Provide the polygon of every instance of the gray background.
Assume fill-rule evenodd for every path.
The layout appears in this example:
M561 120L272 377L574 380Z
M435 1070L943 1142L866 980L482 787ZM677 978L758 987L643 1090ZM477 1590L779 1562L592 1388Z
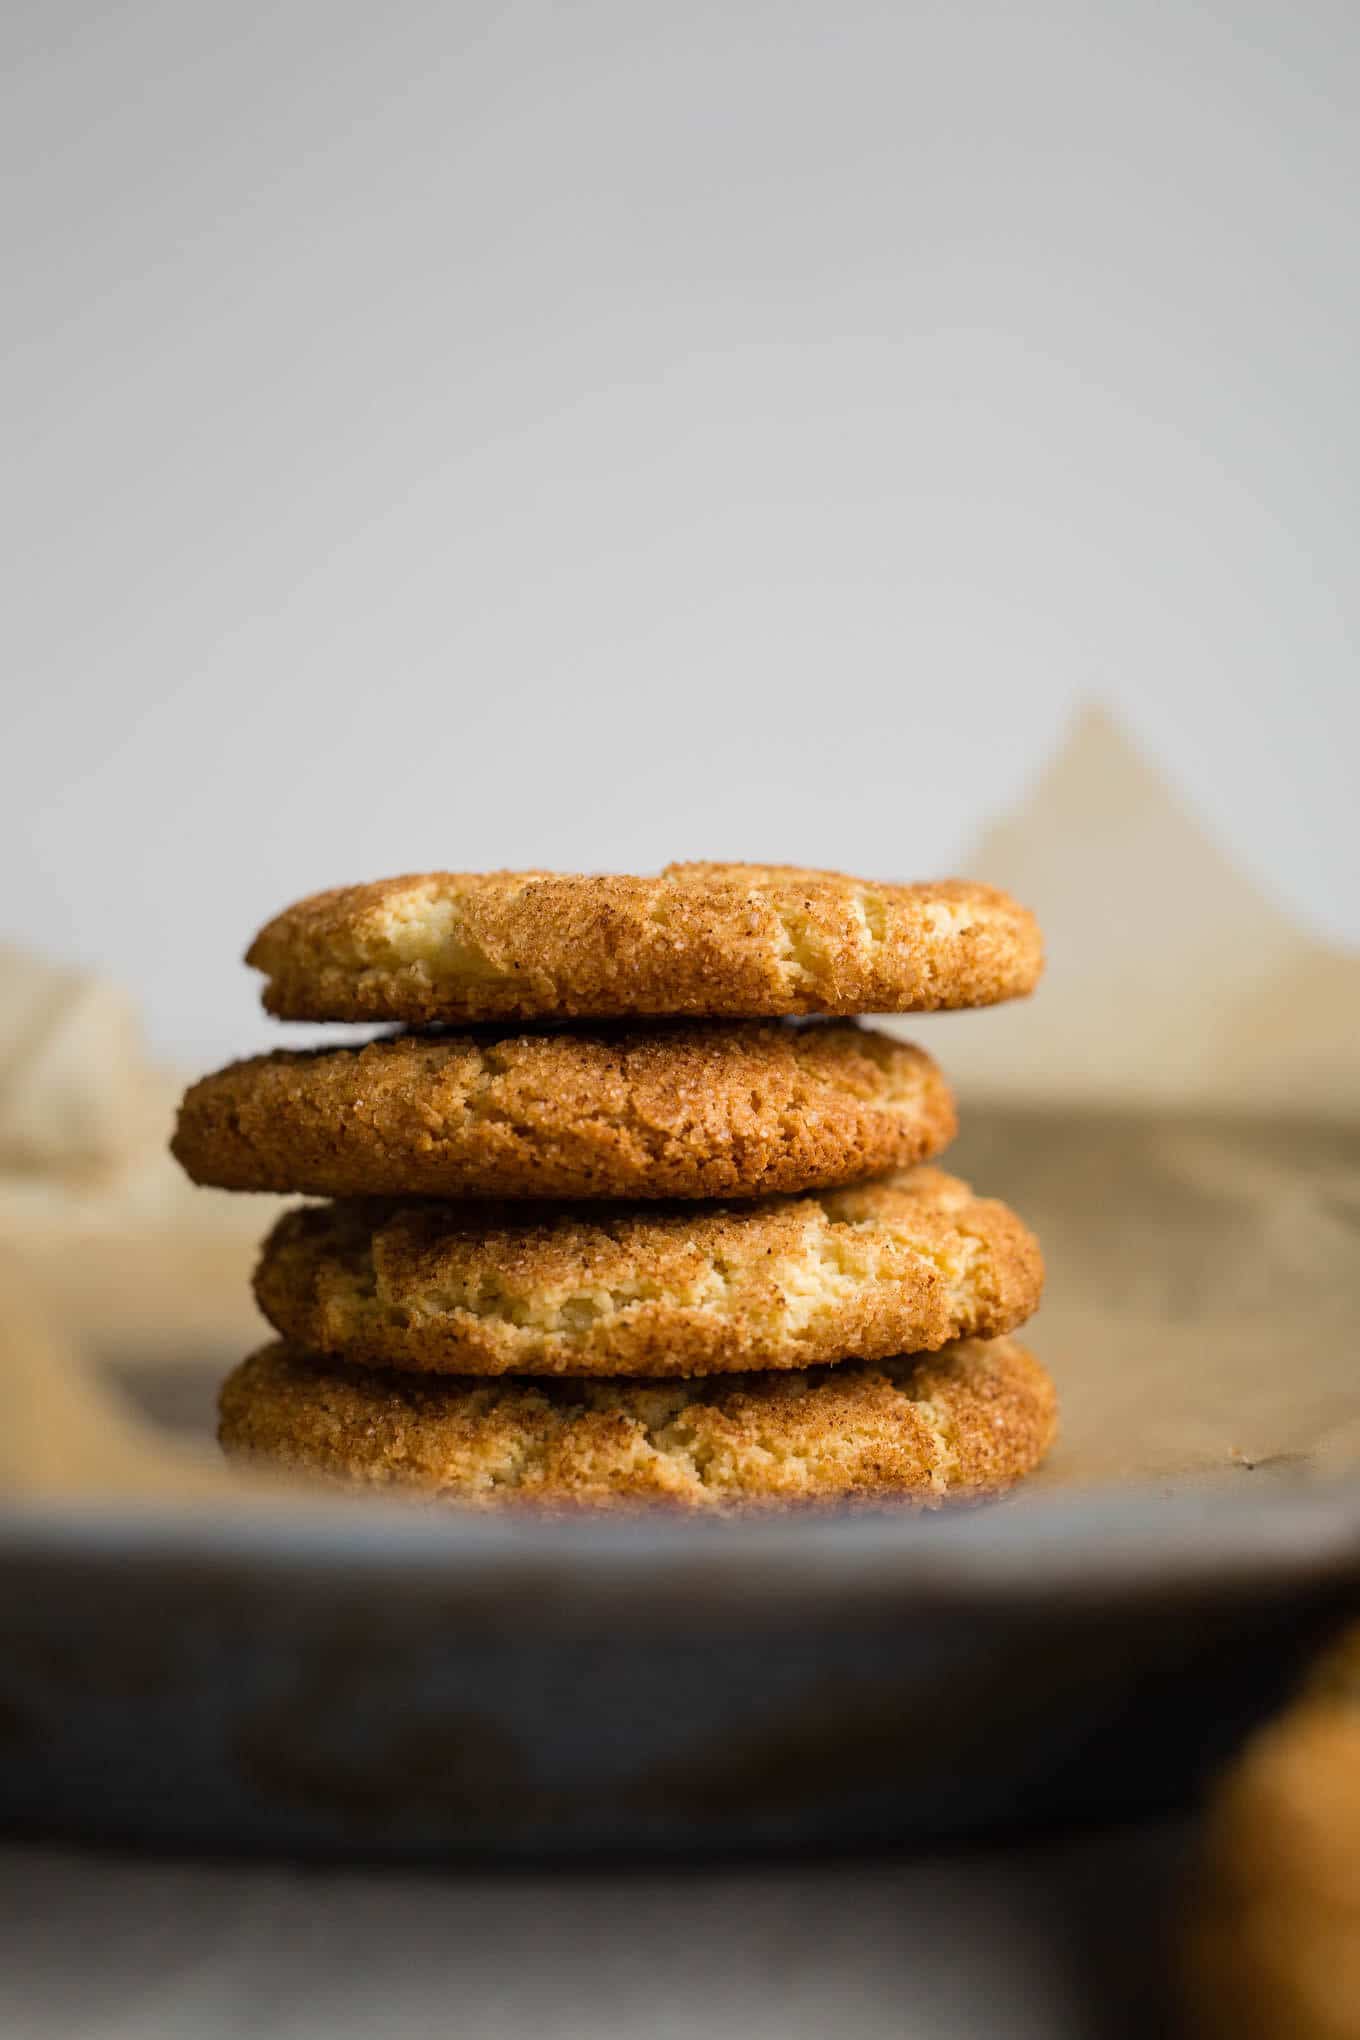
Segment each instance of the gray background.
M146 1002L155 1038L188 1058L265 1038L238 952L261 917L315 885L431 864L654 865L672 854L766 856L922 876L963 858L983 819L1024 793L1081 699L1104 698L1247 871L1317 933L1360 939L1354 808L1360 721L1356 668L1358 19L1350 4L575 5L10 5L4 9L4 555L3 932L118 971Z

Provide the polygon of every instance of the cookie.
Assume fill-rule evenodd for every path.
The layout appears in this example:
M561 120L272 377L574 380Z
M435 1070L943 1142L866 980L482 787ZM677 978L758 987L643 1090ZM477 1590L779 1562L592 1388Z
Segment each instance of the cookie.
M269 1463L349 1485L412 1491L429 1499L475 1505L615 1506L654 1503L704 1510L807 1502L892 1501L924 1506L996 1494L1035 1468L1056 1430L1056 1396L1050 1377L1027 1351L1009 1340L960 1342L937 1355L779 1375L735 1375L712 1381L483 1381L465 1378L425 1380L350 1366L274 1344L237 1367L221 1391L219 1437L229 1457Z
M1031 992L1041 971L1041 940L1033 917L1002 892L972 883L870 884L832 873L742 864L681 864L655 877L515 873L418 875L325 891L288 908L257 934L246 960L266 975L264 1005L281 1018L303 1020L445 1022L657 1016L736 1018L899 1012L985 1005Z
M852 1024L739 1023L667 1026L478 1037L412 1034L353 1047L270 1054L233 1065L194 1084L182 1103L172 1150L195 1182L233 1189L335 1196L521 1197L646 1199L737 1197L794 1192L860 1180L934 1155L952 1138L956 1124L951 1093L935 1064L920 1049Z
M1206 1824L1202 1888L1189 1945L1188 1972L1198 2017L1195 2031L1249 2040L1360 2040L1360 1631L1358 1627L1326 1658L1300 1700L1252 1738L1215 1793Z
M935 1349L956 1338L1004 1334L1028 1318L1040 1299L1043 1266L1036 1240L1005 1205L975 1198L966 1184L928 1166L854 1188L739 1205L649 1208L460 1206L443 1203L337 1203L288 1212L267 1239L256 1277L256 1296L269 1322L292 1344L373 1364L427 1372L682 1376L801 1366Z

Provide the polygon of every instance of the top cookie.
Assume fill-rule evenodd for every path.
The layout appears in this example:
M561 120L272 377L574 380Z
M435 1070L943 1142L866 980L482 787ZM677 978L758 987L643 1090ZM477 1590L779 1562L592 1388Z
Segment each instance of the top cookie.
M256 935L246 961L267 976L263 1003L275 1016L298 1020L442 1022L660 1016L767 1017L901 1012L986 1005L1031 992L1042 970L1041 938L1034 917L1000 890L960 881L884 886L796 867L698 863L668 866L659 877L516 873L415 875L322 892L285 910Z

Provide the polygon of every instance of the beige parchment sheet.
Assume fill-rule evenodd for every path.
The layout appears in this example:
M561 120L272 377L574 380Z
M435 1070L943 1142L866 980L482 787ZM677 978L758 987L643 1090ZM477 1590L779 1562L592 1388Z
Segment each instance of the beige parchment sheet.
M1023 810L990 833L971 865L1037 907L1049 938L1050 968L1040 995L1026 1006L894 1024L935 1053L958 1084L964 1128L947 1164L1019 1210L1040 1235L1050 1273L1044 1306L1025 1336L1051 1367L1063 1398L1063 1437L1035 1486L1296 1480L1360 1471L1360 958L1330 951L1295 928L1222 858L1108 721L1089 713ZM248 1295L249 1267L277 1201L192 1190L165 1155L178 1082L148 1063L129 1003L104 982L0 951L0 1496L253 1496L219 1461L211 1439L213 1382L264 1334Z
M972 1114L955 1151L961 1170L1014 1203L1044 1241L1048 1271L1044 1305L1024 1336L1051 1367L1062 1393L1063 1437L1039 1478L1041 1484L1331 1475L1360 1469L1360 1132L1302 1120L999 1106Z

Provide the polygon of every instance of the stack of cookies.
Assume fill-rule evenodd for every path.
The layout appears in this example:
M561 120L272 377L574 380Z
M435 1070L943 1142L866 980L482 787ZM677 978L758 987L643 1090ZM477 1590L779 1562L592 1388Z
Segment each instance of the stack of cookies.
M334 890L293 905L261 931L247 957L266 976L265 1007L283 1020L400 1023L381 1039L242 1061L192 1086L182 1105L173 1151L197 1183L326 1199L287 1213L265 1243L255 1293L279 1339L235 1369L221 1392L221 1441L228 1454L338 1482L475 1505L673 1504L707 1511L812 1501L935 1503L1003 1491L1037 1465L1056 1428L1052 1382L1011 1333L1038 1305L1043 1271L1037 1242L1011 1210L929 1164L956 1130L951 1092L928 1055L850 1016L990 1004L1031 991L1042 967L1036 923L1006 895L976 884L876 885L794 868L705 864L670 867L659 878L439 873Z

